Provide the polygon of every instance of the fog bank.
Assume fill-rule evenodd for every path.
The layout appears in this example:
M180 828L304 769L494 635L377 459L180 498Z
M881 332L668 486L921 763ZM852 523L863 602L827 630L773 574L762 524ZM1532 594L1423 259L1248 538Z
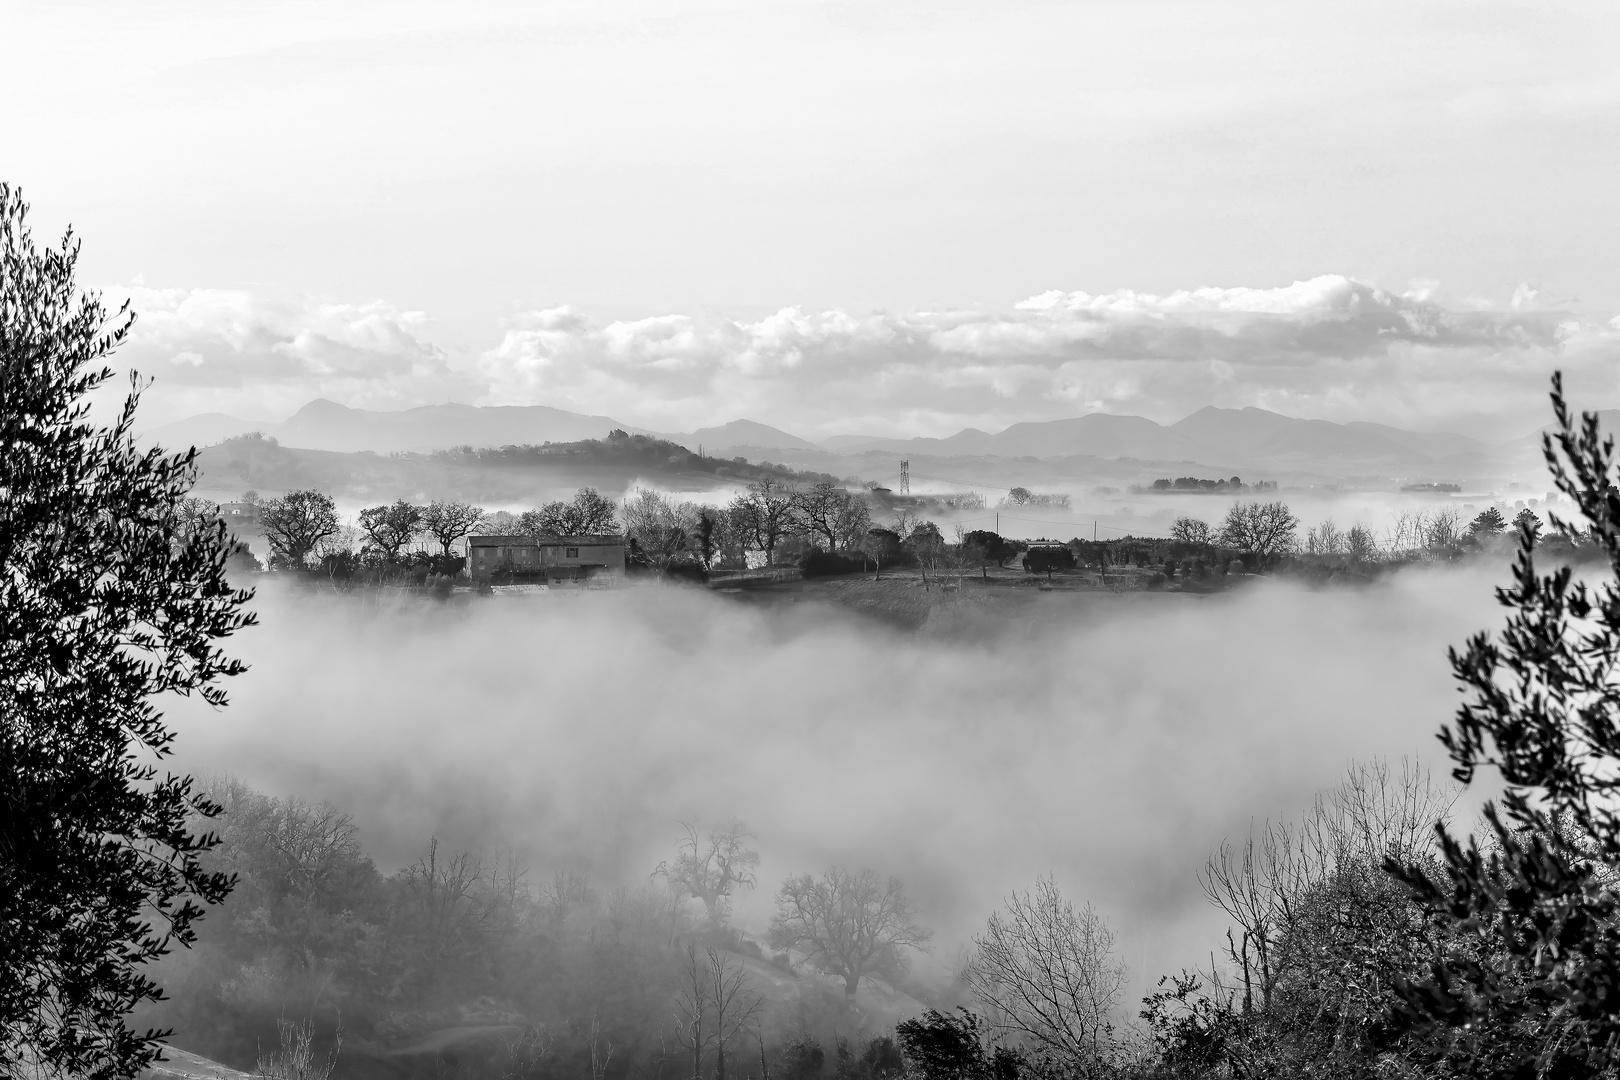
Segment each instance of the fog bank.
M1412 570L1366 590L1309 590L1269 581L1222 596L1041 596L1011 617L989 615L969 598L913 635L805 603L767 609L692 590L651 587L613 593L478 600L462 607L260 591L261 625L242 634L234 652L252 664L220 714L191 704L173 710L182 768L233 773L266 792L328 799L354 813L364 845L386 872L412 861L432 834L453 845L511 844L540 880L556 868L586 872L603 884L639 883L669 851L682 818L744 817L759 836L761 888L738 903L738 923L763 930L775 886L786 873L838 864L872 866L905 877L938 935L924 969L946 970L1001 897L1050 871L1071 896L1092 900L1116 928L1139 994L1161 974L1205 960L1225 924L1201 899L1194 874L1208 851L1258 818L1297 813L1355 757L1415 755L1438 767L1434 730L1456 708L1444 648L1497 621L1489 588L1506 570Z

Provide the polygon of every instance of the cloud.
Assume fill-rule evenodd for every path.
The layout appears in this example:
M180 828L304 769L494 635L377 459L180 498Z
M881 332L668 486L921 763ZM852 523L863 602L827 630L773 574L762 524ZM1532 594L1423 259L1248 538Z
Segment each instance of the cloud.
M1612 332L1571 323L1565 314L1535 309L1520 292L1509 310L1449 307L1433 299L1432 282L1405 296L1332 274L1274 289L1206 288L1157 295L1124 290L1104 294L1046 292L1003 312L929 312L859 316L787 308L758 321L705 321L679 316L599 325L566 308L534 312L515 321L499 344L477 360L493 402L541 401L608 413L638 403L642 423L684 426L748 415L814 434L877 428L943 435L963 426L991 427L1088 411L1137 412L1170 421L1207 404L1261 406L1300 415L1436 426L1538 402L1554 366L1595 365L1615 356Z
M685 430L747 416L813 437L852 431L938 435L1097 411L1135 413L1170 422L1205 405L1263 407L1293 415L1436 428L1458 426L1505 439L1540 421L1547 377L1562 367L1582 400L1614 405L1620 328L1535 304L1534 290L1520 289L1509 306L1441 302L1432 281L1398 294L1344 276L1326 275L1278 288L1200 288L1162 294L1046 292L1003 310L855 314L788 307L754 321L678 314L606 322L569 306L534 310L510 319L493 347L474 355L451 354L432 342L428 317L377 302L366 304L269 303L240 292L133 289L142 316L130 357L158 379L165 411L242 410L255 415L284 415L316 395L367 408L396 408L452 399L495 405L546 404L664 430Z
M401 311L381 301L359 304L269 301L241 290L133 288L125 290L138 317L129 345L117 355L120 364L156 381L142 410L166 420L204 411L223 411L254 418L282 418L315 397L327 397L353 406L388 409L413 406L455 395L466 401L482 390L455 372L447 353L428 338L429 320L422 312Z

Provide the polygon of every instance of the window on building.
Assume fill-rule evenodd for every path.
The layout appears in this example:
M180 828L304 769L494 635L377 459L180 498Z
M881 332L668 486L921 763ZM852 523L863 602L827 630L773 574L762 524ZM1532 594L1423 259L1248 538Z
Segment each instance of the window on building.
M579 557L579 547L569 547L565 549L566 553L564 557L574 559Z

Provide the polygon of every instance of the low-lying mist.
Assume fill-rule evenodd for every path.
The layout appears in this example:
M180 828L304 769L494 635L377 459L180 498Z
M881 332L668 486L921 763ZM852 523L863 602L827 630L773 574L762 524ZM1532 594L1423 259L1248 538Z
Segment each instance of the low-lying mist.
M761 606L681 587L643 587L608 593L477 599L465 605L293 593L268 584L254 601L263 622L233 643L252 670L231 684L232 705L220 714L191 704L172 712L184 769L236 775L261 791L329 800L354 814L362 842L386 873L418 857L432 834L444 845L513 848L538 881L556 869L587 873L600 884L639 884L671 850L682 820L742 817L759 837L760 889L739 899L735 920L744 930L764 930L776 886L788 872L863 865L903 877L938 936L918 975L948 977L970 936L1007 893L1051 872L1068 896L1092 901L1113 926L1133 977L1133 1002L1163 973L1206 961L1225 923L1202 899L1195 874L1209 850L1262 818L1297 814L1355 758L1415 756L1443 772L1433 734L1456 706L1444 649L1496 620L1489 588L1505 569L1407 570L1371 588L1313 590L1271 581L1213 596L1045 594L992 615L968 593L914 634L812 603Z

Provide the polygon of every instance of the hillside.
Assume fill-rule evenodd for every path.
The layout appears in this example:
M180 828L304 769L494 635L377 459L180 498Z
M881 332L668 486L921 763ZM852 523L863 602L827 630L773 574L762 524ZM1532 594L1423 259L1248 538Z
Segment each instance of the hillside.
M157 1063L139 1074L139 1080L250 1080L250 1075L193 1053L167 1046L164 1051L165 1060Z
M271 438L240 436L199 452L199 493L218 500L233 499L250 488L268 496L303 487L326 491L341 501L382 502L400 498L413 500L454 499L490 505L533 504L568 495L581 486L594 487L612 499L637 485L652 485L666 490L702 492L772 477L810 483L834 477L695 454L676 444L642 435L547 445L383 455L368 452L350 453L283 446Z
M1260 475L1293 483L1455 481L1540 475L1534 435L1495 445L1458 434L1409 431L1389 425L1294 418L1259 408L1204 408L1168 426L1144 417L1098 413L1063 419L1017 423L995 433L968 427L945 438L831 437L820 444L758 421L740 419L688 433L658 433L631 427L606 416L589 416L547 406L485 407L449 404L394 411L358 409L316 399L283 423L263 423L206 413L147 433L146 440L170 446L210 446L255 430L291 448L344 453L427 454L460 446L482 448L600 440L616 429L650 437L707 457L781 461L817 472L886 476L903 457L945 476L973 467L989 481L1021 483L1020 473L1032 458L1053 481L1132 484L1157 475Z

